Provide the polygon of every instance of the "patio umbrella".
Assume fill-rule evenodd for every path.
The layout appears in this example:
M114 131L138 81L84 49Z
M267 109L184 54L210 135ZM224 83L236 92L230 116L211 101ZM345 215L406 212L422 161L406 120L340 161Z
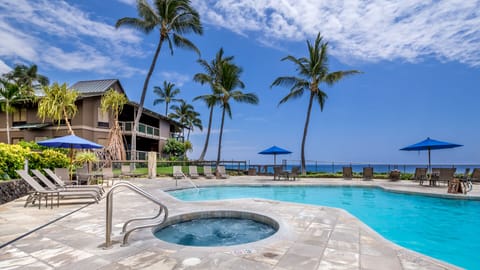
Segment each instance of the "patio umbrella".
M59 137L46 140L37 142L37 144L44 146L50 147L63 148L70 148L70 163L73 164L73 149L96 149L103 148L103 146L75 135L66 135L68 136Z
M434 140L427 137L427 139L420 142L400 149L400 150L409 151L418 151L427 150L428 152L428 171L431 172L431 156L430 151L432 150L443 149L454 148L463 146L463 145L446 142Z
M276 146L273 146L260 152L257 154L268 155L274 155L274 166L276 166L276 155L288 154L292 153L292 152L281 148Z
M68 135L66 136L60 137L46 140L42 141L39 141L38 144L43 146L60 148L91 149L96 149L103 148L103 146L75 135Z

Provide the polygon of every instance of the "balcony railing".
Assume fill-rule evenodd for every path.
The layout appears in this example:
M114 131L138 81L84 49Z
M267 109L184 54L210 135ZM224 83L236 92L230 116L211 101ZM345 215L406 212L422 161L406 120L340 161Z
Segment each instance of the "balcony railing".
M160 139L160 130L159 128L148 125L141 123L139 123L137 130L137 136L141 136L149 138L158 139ZM132 134L133 126L134 126L134 122L119 122L120 126L122 130L123 134L130 135Z

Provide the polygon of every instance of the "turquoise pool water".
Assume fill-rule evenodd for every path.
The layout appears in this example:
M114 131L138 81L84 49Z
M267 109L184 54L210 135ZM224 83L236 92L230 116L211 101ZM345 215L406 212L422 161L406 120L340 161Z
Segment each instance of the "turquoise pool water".
M270 236L276 232L276 229L266 224L249 219L227 218L206 218L202 219L197 219L173 224L155 232L154 235L158 238L168 242L182 245L195 246L228 246L242 244L260 240Z
M480 269L480 201L455 200L423 196L393 193L377 188L347 187L293 186L274 186L258 187L231 186L227 187L216 187L202 188L198 191L193 189L179 190L169 193L182 200L190 201L241 198L262 198L283 201L335 207L347 210L386 238L402 246L467 269Z

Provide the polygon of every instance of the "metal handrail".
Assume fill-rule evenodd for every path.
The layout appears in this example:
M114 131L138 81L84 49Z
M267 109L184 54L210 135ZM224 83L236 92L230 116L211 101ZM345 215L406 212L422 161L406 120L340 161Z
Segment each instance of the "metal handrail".
M160 206L159 212L155 216L151 217L146 217L136 218L126 221L122 228L122 233L124 233L123 241L122 242L122 246L126 246L128 243L128 238L131 233L136 230L151 227L157 226L161 224L167 220L168 216L168 208L162 203L149 193L132 184L128 182L119 182L114 185L106 195L107 199L106 206L106 223L105 248L110 248L112 244L111 238L112 230L113 203L113 191L120 187L126 187L133 191L134 191L156 204ZM128 224L134 221L145 220L150 220L158 218L163 212L164 216L160 222L138 226L134 227L127 231Z

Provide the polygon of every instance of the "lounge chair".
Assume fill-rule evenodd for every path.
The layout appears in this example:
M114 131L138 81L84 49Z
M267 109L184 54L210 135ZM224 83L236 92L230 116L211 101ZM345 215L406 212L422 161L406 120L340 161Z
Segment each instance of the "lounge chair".
M433 169L432 170L432 175L430 179L430 184L431 186L435 186L437 182L443 182L447 184L447 185L454 179L454 175L456 170L456 168L435 168Z
M182 166L173 166L173 177L176 179L186 178L186 177L182 170Z
M36 177L44 184L46 185L48 189L52 190L56 190L68 192L72 192L72 191L76 192L80 191L85 192L89 192L96 196L99 200L100 199L102 194L100 189L95 189L91 187L84 188L80 188L74 187L70 188L57 186L53 183L43 174L38 170L34 169L32 171L35 176Z
M189 176L191 179L195 179L199 178L199 175L197 171L197 166L189 166Z
M343 178L346 179L352 179L353 175L352 171L352 167L344 167L342 168Z
M137 173L131 170L131 169L130 165L121 165L121 171L120 178L124 178L137 177L142 175L141 173Z
M54 171L55 175L59 177L66 185L74 185L72 184L78 185L78 181L71 179L70 174L70 172L68 168L55 168Z
M372 180L373 178L373 167L364 167L363 170L363 179L366 180Z
M480 182L480 168L474 168L470 177L470 181L473 183L474 182Z
M48 169L44 169L44 170L47 174L59 187L66 188L82 190L93 190L97 192L101 195L105 192L103 188L103 187L96 185L69 185L65 184L61 178L49 169L47 168ZM36 176L35 170L34 169L33 172Z
M289 172L282 170L284 169L280 166L276 166L278 167L274 167L274 180L277 180L275 179L281 180L282 176L285 180L289 180Z
M427 168L415 168L415 172L412 180L417 181L419 181L419 184L422 185L423 183L423 181L427 180Z
M93 193L80 191L78 192L67 192L59 189L51 190L46 189L40 185L37 181L24 170L16 170L16 173L34 189L34 192L30 193L26 200L24 207L26 207L30 201L33 205L38 198L39 208L40 210L41 200L43 196L48 204L48 196L51 195L51 208L53 208L53 196L57 196L57 206L59 206L59 202L60 198L83 198L88 197L92 199L98 203L98 198Z
M217 169L217 177L224 179L228 178L228 174L227 174L224 166L218 166Z
M84 166L85 167L77 168L76 171L76 179L78 184L80 185L84 184L86 185L89 183L90 177L88 170L88 167Z
M294 168L293 166L291 172L290 177L293 178L291 179L295 181L298 176L300 173L300 167L295 166Z
M203 168L204 174L203 172L204 176L208 179L210 179L214 178L214 175L213 174L210 166L204 166Z
M390 171L389 175L389 179L392 181L399 181L400 179L401 174L399 170L397 169L393 169L395 170Z

